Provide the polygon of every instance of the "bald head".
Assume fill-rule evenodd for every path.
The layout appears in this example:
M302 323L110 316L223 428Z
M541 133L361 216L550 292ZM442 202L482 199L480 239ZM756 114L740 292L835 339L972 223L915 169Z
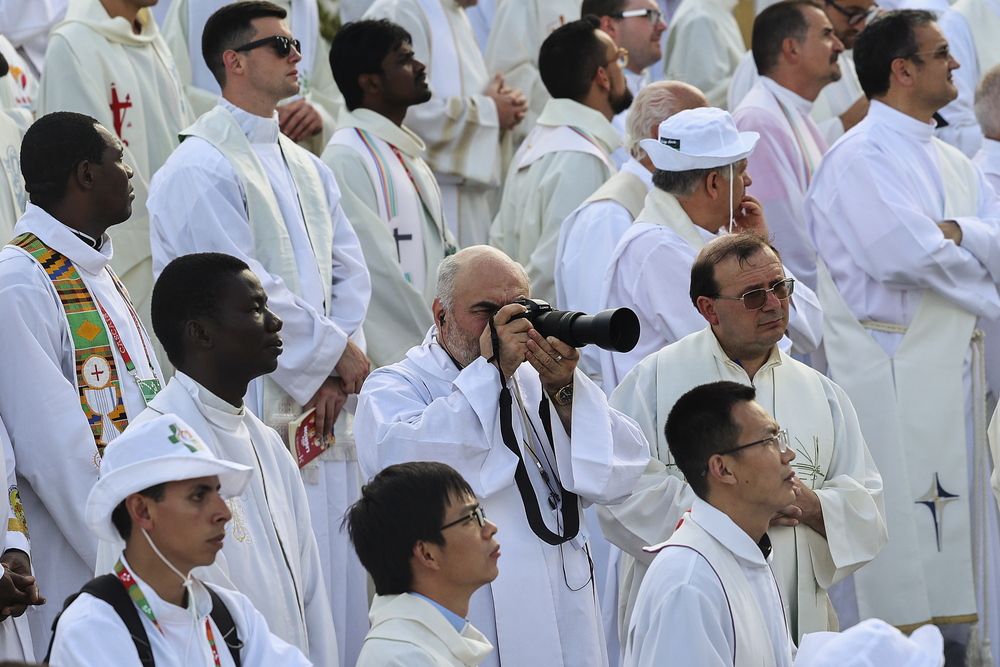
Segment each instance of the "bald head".
M625 147L636 160L643 160L648 156L638 143L643 139L650 138L656 139L659 123L671 116L683 110L706 107L710 106L706 96L697 87L678 81L659 81L646 86L638 95L631 106L626 124Z

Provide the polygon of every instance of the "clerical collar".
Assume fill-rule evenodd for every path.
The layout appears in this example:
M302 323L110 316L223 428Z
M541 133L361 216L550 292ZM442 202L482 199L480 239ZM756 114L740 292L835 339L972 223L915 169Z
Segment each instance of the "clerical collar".
M772 549L772 544L768 534L766 532L757 544L757 545L765 559L771 556Z
M761 75L760 80L765 87L778 98L779 102L792 107L801 115L806 116L811 113L814 103L802 97L793 91L781 85L769 77Z
M236 106L224 97L220 97L218 104L231 113L250 142L260 144L273 144L277 142L280 132L277 111L269 118L256 115Z
M934 135L935 121L923 122L888 105L877 100L872 100L870 106L867 118L882 125L899 134L924 143L930 142Z
M92 237L76 229L68 227L73 234L90 247L98 251L100 251L104 241L104 236L96 240Z

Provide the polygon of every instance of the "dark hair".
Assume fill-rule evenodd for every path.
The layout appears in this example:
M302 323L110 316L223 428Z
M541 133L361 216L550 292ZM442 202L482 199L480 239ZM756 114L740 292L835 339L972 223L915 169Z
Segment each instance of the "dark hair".
M731 415L735 404L754 400L756 392L753 386L727 381L721 381L698 386L681 396L670 411L664 429L670 452L675 462L698 497L707 500L708 484L703 472L707 469L711 456L739 445L738 441L742 428Z
M602 17L623 12L628 0L583 0L581 11L582 16L592 15L598 17Z
M111 519L112 523L124 540L128 540L131 534L133 524L124 499L112 511ZM156 502L160 502L164 499L167 483L163 482L149 487L138 492L139 494Z
M154 284L151 300L151 319L154 331L173 366L180 366L184 360L184 349L183 340L185 324L190 321L213 315L218 305L224 278L249 269L248 265L242 260L227 254L210 252L185 255L176 258L166 265Z
M44 115L30 126L22 139L20 153L21 171L32 203L45 209L60 204L65 196L69 179L80 163L86 161L101 165L104 153L108 146L107 139L100 132L98 128L102 127L96 119L86 115L65 111L59 111Z
M752 49L754 61L760 75L769 75L778 64L782 53L782 45L785 39L791 38L804 45L808 35L808 23L804 14L805 7L813 7L823 12L823 7L812 0L785 0L765 8L754 20L752 36Z
M226 70L223 58L224 52L249 43L258 32L251 22L256 19L270 17L284 19L287 13L284 9L270 2L255 0L246 0L233 3L222 7L212 14L206 22L202 35L202 54L207 66L221 87L225 88L226 78Z
M411 35L401 26L387 19L365 20L347 23L339 30L333 40L329 56L330 65L335 81L343 96L348 110L352 111L362 104L364 94L357 79L364 74L383 74L382 63L386 55L398 49L403 43L412 44Z
M587 15L579 20L567 23L553 31L544 41L541 46L538 59L540 76L547 90L553 98L565 98L579 101L585 98L590 89L591 83L598 69L607 64L606 45L598 37L595 31L599 29L600 21L596 16Z
M723 180L729 182L735 175L739 160L730 164L709 168L678 171L671 171L655 169L652 178L654 186L676 197L687 197L693 195L698 188L712 172L718 172Z
M713 240L699 255L692 266L689 297L697 309L697 299L702 296L711 297L718 296L721 288L715 277L715 266L730 257L735 257L741 266L759 252L769 249L781 260L780 252L766 238L754 232L747 231L736 234L727 234Z
M913 29L934 21L935 15L929 11L917 10L894 10L881 15L870 22L857 36L854 46L854 58L859 81L866 95L870 99L885 95L889 90L892 64L896 59L912 57L919 49Z
M388 466L362 487L361 498L348 509L344 521L359 559L372 577L378 595L393 595L411 591L412 573L410 561L416 541L445 545L445 539L441 529L452 496L475 496L470 486L459 473L446 464L434 462L411 462Z

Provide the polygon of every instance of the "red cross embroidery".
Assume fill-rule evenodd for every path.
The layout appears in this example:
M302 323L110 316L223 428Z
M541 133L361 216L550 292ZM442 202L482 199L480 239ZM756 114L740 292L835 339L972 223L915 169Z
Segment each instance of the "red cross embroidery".
M128 147L129 143L122 135L122 131L124 126L125 113L127 109L132 107L129 94L126 94L124 101L119 100L117 89L112 82L111 89L112 101L110 107L113 114L114 129L124 145Z
M94 376L97 382L100 382L100 377L105 372L101 370L95 366L95 367L91 374L92 375Z

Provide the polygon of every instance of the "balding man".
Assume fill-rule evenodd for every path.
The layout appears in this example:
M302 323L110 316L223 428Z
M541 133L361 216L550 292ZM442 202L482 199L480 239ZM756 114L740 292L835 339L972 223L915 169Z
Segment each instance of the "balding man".
M608 406L602 390L577 369L578 350L553 337L543 337L523 315L526 307L514 300L530 296L531 287L524 269L497 249L475 245L443 260L439 268L434 313L436 323L420 346L412 348L402 362L376 370L363 386L354 427L363 472L369 477L389 465L409 461L446 461L467 479L478 501L489 508L490 518L504 526L504 566L496 580L473 595L468 618L498 649L484 664L506 665L605 666L608 661L586 535L581 530L582 503L617 503L629 493L649 460L646 443L633 422Z
M984 136L983 144L973 161L983 172L994 189L1000 191L1000 64L987 72L978 84L975 95L975 112Z

